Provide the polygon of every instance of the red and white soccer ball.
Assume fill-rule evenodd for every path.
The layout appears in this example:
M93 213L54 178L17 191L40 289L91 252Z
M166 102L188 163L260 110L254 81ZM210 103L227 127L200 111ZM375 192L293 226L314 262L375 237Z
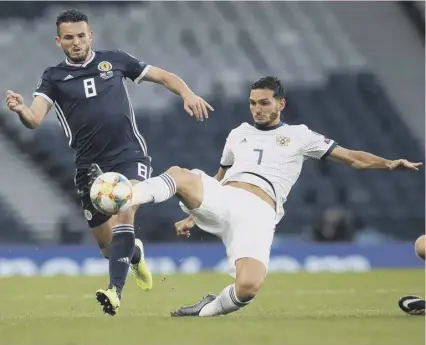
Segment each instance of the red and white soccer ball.
M97 178L93 183L90 190L90 194L91 202L98 211L106 215L114 215L129 209L131 207L132 195L132 184L124 175L114 172L107 172L97 177Z

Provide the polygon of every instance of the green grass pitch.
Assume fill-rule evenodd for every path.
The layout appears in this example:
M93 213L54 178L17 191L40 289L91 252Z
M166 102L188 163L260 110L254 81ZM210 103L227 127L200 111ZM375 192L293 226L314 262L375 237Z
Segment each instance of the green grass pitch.
M424 295L424 270L385 270L366 273L319 274L270 274L264 288L254 302L244 310L231 315L212 318L170 318L170 311L184 304L192 304L208 292L218 292L232 280L228 276L210 273L187 275L154 276L154 290L147 293L138 291L133 277L129 276L122 302L121 308L115 318L104 315L95 300L95 291L107 285L107 277L54 277L32 278L0 278L0 345L7 345L185 345L266 345L270 344L285 345L425 345L425 317L404 315L397 307L399 297L406 294Z

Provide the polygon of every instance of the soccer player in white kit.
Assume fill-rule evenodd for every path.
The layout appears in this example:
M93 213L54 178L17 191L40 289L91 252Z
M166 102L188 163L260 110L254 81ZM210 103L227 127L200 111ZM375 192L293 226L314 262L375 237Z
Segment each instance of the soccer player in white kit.
M284 89L280 80L274 77L265 77L252 84L249 100L254 124L244 123L230 132L225 145L218 172L214 178L199 170L189 170L178 167L172 167L158 177L151 178L139 183L133 187L133 201L134 205L162 202L175 195L179 198L181 208L191 216L175 224L178 235L188 236L190 228L197 224L200 228L221 238L225 246L232 275L235 279L235 283L228 286L217 296L210 294L194 305L180 308L171 316L213 316L231 313L249 304L260 290L267 274L270 251L276 225L284 215L283 206L292 187L298 179L304 161L309 158L320 159L329 158L346 164L355 169L394 169L398 167L416 170L421 163L413 163L406 160L388 160L365 152L348 150L337 145L334 141L312 131L306 125L288 125L281 122L280 113L285 107Z

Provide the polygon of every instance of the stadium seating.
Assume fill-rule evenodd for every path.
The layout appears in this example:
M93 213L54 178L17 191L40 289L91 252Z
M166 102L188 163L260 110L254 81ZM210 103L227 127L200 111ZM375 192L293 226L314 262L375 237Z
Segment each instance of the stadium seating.
M95 48L102 49L114 47L123 49L149 63L172 70L185 78L189 84L201 94L209 94L220 84L227 96L233 98L245 97L243 85L265 74L277 73L289 82L318 82L325 79L331 69L359 68L365 65L363 58L344 36L322 4L307 6L303 3L291 2L274 2L267 6L254 2L149 2L111 8L107 6L78 6L89 15L95 35ZM64 6L50 6L44 10L42 18L37 17L33 22L3 19L0 23L0 46L2 50L2 58L6 61L13 61L25 70L25 78L16 78L15 72L5 64L0 66L2 82L10 88L20 90L26 97L30 97L43 69L63 59L63 53L53 42L52 35L57 14ZM165 109L174 96L153 87L142 86L143 92L130 87L135 109ZM13 48L18 36L21 43L19 50ZM261 39L271 33L270 40ZM31 55L31 65L25 60ZM120 25L125 17L127 25ZM31 36L25 34L26 30L31 30ZM40 43L34 42L43 42L43 49L39 49ZM46 120L55 120L53 115ZM252 25L242 25L249 21Z
M142 86L142 92L131 87L138 125L147 142L149 154L153 157L154 175L173 165L201 169L213 175L216 171L227 133L242 122L250 120L247 98L250 82L264 74L277 73L288 85L287 106L282 119L289 124L304 123L316 131L334 139L345 147L369 151L391 158L423 159L425 153L412 136L382 88L378 79L365 63L362 56L345 40L344 33L335 29L333 19L320 4L308 7L303 3L283 2L261 3L203 2L172 3L152 2L142 5L127 5L117 11L109 11L107 7L82 7L92 17L98 44L103 47L113 47L119 42L121 48L181 75L216 108L208 122L197 123L186 115L179 100L154 86ZM412 237L424 226L424 174L407 172L373 172L357 171L328 162L308 162L285 207L287 213L277 233L298 233L306 226L313 225L326 208L338 205L352 211L361 226L368 226L398 237ZM65 192L75 196L73 155L59 126L48 119L38 131L29 132L8 116L0 114L0 124L8 135L23 151L30 152L32 157ZM46 9L43 21L36 19L32 38L23 36L23 47L28 46L28 52L18 52L14 49L4 49L4 58L16 61L22 66L25 79L17 80L15 72L0 69L3 79L0 85L11 85L29 95L32 90L40 72L45 66L62 58L61 52L49 43L54 16L58 11L58 6ZM144 239L154 240L174 239L173 223L183 215L174 199L164 204L142 208L137 217L137 230ZM0 24L17 35L23 29L15 22ZM169 31L168 26L160 25L165 20L180 23L179 30ZM272 31L278 44L272 45L261 38ZM46 41L45 50L36 49L30 44ZM243 29L241 22L252 22L254 14L259 21ZM36 51L30 65L24 62L30 51ZM128 25L110 25L119 22L124 15ZM196 15L208 10L207 18ZM195 239L212 237L194 234ZM0 43L7 47L5 35Z
M0 198L0 241L2 244L25 243L35 243L36 241L31 232L30 232L28 227L12 209L7 203L6 201Z

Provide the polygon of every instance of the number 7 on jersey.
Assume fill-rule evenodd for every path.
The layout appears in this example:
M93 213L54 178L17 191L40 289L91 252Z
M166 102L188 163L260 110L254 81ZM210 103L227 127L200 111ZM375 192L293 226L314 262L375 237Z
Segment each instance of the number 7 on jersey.
M257 164L260 165L262 161L263 155L263 149L254 149L255 152L258 152L258 159Z

